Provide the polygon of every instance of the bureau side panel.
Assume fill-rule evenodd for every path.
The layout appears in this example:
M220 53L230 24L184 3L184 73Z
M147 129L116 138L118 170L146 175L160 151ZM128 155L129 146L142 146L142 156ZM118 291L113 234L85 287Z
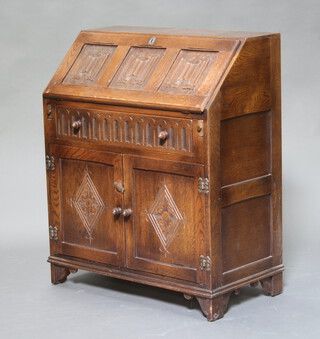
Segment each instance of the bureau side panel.
M256 72L257 78L261 80L265 92L261 90L261 85L256 84L256 95L252 92L247 92L248 88L240 78L240 66L235 63L239 72L230 72L234 78L233 88L235 97L231 103L232 109L226 109L225 100L225 93L222 89L221 104L221 134L220 139L221 155L220 159L221 179L221 235L223 266L223 283L228 284L261 272L265 270L282 264L281 237L281 137L280 106L280 55L279 36L275 35L261 41L255 57L249 51L253 49L253 45L248 45L248 58L247 64L243 59L243 73L248 75L248 80ZM237 94L243 91L249 95ZM246 65L250 68L245 72ZM255 61L249 58L260 59Z
M223 275L224 284L258 272L271 266L270 262L272 241L271 216L271 112L261 112L221 121L221 181L222 185L221 194L222 209L221 234L222 241Z

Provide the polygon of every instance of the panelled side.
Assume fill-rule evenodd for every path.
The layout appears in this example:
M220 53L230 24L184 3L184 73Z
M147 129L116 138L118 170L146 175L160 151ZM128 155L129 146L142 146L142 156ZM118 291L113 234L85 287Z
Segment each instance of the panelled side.
M276 80L280 75L279 62L279 55L273 45L278 36L267 38L255 39L246 41L225 82L221 89L220 166L221 172L221 232L223 283L228 284L282 264L278 253L281 247L278 240L281 234L281 217L279 217L281 206L279 195L281 191L280 175L281 167L280 133L279 122L280 117L279 94L279 86ZM278 244L274 245L275 238ZM274 262L274 257L279 258Z

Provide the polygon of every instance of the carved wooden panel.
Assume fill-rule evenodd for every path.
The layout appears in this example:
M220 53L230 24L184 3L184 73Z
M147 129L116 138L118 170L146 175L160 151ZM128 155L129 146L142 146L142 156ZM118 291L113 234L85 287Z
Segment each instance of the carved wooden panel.
M62 216L61 225L64 244L74 247L77 246L89 248L92 250L100 250L117 253L117 236L114 231L118 226L112 215L112 209L116 205L113 186L114 180L114 168L111 164L99 163L95 158L95 162L69 159L64 154L57 169L60 173L61 187L61 208Z
M54 252L73 257L79 257L93 261L115 265L122 265L124 261L123 243L124 237L123 219L114 217L112 211L115 206L122 206L124 196L115 192L114 182L122 179L122 156L114 153L54 144L49 144L49 150L55 160L55 170L51 172L50 183L50 198L52 215L50 225L56 226L58 239L54 240L56 245Z
M131 147L162 149L171 150L176 152L189 153L193 153L193 134L192 127L193 121L189 119L155 118L149 117L139 117L135 115L112 113L100 111L70 108L60 106L57 107L56 124L56 134L58 138L78 140L121 145ZM165 140L161 140L158 136L161 131L168 131L168 136ZM78 129L73 128L72 125L76 120L81 123Z
M149 212L147 213L148 217L158 236L163 246L164 250L168 252L168 248L175 236L179 229L185 222L185 221L174 200L166 184L164 184L160 189Z
M109 87L120 89L139 90L144 88L157 66L164 53L165 49L154 48L132 47L117 72L110 84Z
M195 94L201 85L213 64L217 54L217 52L201 51L181 50L178 56L164 80L159 89L159 92L177 94L186 94L188 95Z
M109 61L111 56L114 52L117 46L111 46L95 45L85 44L77 58L64 79L62 83L64 84L77 85L91 85L96 83L104 71Z
M91 245L92 235L95 224L105 208L107 207L100 196L97 189L94 184L87 170L86 171L83 180L77 192L75 197L72 202L88 234L89 240Z

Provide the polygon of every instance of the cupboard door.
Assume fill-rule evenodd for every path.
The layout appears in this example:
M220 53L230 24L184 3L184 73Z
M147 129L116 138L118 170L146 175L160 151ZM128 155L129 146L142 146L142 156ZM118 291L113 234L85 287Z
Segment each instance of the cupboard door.
M114 216L112 212L115 207L122 207L122 194L114 188L115 181L122 185L122 156L117 154L55 145L50 145L50 154L55 160L55 169L50 172L50 202L49 206L50 214L50 225L58 227L58 240L53 245L55 251L53 252L115 265L124 265L124 231L123 218L119 216Z
M132 209L132 214L125 219L126 229L126 264L128 268L139 270L203 284L203 272L199 271L200 257L204 250L204 195L198 192L198 178L203 176L203 165L193 164L151 159L124 155L125 198L124 209Z

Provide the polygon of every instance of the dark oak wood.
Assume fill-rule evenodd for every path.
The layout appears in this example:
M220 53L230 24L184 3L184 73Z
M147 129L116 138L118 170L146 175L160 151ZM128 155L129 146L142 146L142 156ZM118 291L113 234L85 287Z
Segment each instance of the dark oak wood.
M229 206L222 209L222 236L223 258L223 264L224 272L228 271L270 256L271 248L270 233L271 235L270 224L270 196L264 196L243 201ZM236 247L234 243L236 241Z
M65 282L67 278L70 273L76 273L77 271L77 269L68 268L61 266L56 265L51 263L51 280L52 284L59 284Z
M133 207L134 213L126 222L127 267L138 270L143 270L186 280L202 282L197 273L199 264L199 258L203 250L201 243L194 241L203 235L204 197L200 195L197 189L199 177L203 176L203 166L194 164L176 163L169 161L155 159L151 162L148 158L125 156L124 163L126 192L125 197L125 207ZM185 199L186 195L190 198Z
M270 85L271 81L270 74L270 40L265 37L257 39L251 39L244 45L226 78L221 88L222 104L222 110L221 115L223 120L224 119L257 112L267 111L271 109L271 96Z
M229 185L221 187L221 196L222 206L224 207L244 200L261 196L268 195L271 193L271 175L269 174L264 176L255 178L250 180L251 179L238 183Z
M283 287L283 276L282 272L280 273L267 278L263 279L260 281L264 292L267 296L275 296L281 293L282 293Z
M269 174L271 169L271 154L270 149L271 145L270 128L270 112L260 112L254 114L246 115L239 117L221 121L221 158L222 186L229 185L235 183Z
M223 317L226 310L227 310L229 299L231 295L231 293L230 292L223 295L213 298L212 299L208 298L197 297L197 299L200 305L202 311L207 318L208 321L214 321L219 319Z
M205 164L207 164L206 169L206 175L209 179L209 187L210 193L207 197L206 214L206 233L209 236L206 238L208 253L211 259L211 271L204 273L209 284L209 288L213 290L221 287L222 283L223 265L221 234L221 185L217 184L221 182L221 155L220 157L221 143L220 131L221 127L221 97L219 93L217 100L208 110L204 136L205 144L208 145L206 154Z
M238 295L240 287L250 284L255 288L260 281L266 295L274 296L282 292L281 169L280 38L279 34L247 32L201 31L150 28L110 27L80 33L43 94L48 197L51 276L54 284L63 283L71 272L79 269L182 292L189 303L196 298L208 321L214 321L224 316L231 293Z

